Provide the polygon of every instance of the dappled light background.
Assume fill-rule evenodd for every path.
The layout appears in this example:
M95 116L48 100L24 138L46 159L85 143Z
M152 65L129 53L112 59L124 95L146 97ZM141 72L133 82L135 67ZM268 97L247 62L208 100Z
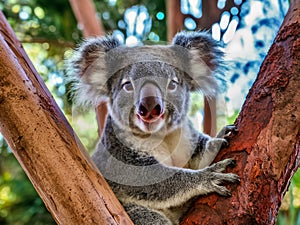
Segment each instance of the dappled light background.
M97 126L93 109L83 113L82 109L72 106L72 101L68 92L70 84L66 83L64 77L64 60L72 54L72 50L82 39L82 28L76 21L68 1L56 0L49 1L39 0L0 0L0 8L4 13L39 73L52 93L55 99L78 134L81 140L91 154L97 141ZM225 52L225 79L227 83L227 91L219 95L218 102L217 114L218 118L218 129L223 125L233 123L240 110L249 89L253 83L259 70L260 66L270 47L289 7L289 0L234 0L234 6L229 10L222 13L218 22L214 23L209 31L214 39L220 42ZM166 42L167 38L166 15L166 1L136 0L130 1L108 0L94 1L100 19L106 32L115 36L123 43L129 46L140 45L144 43L159 44ZM49 214L0 134L0 224L18 225L28 224L33 225L56 224ZM278 218L278 224L300 224L300 176L298 171L292 180L289 192L287 193ZM184 16L184 29L189 30L197 30L197 19L201 19L205 13L202 9L203 0L181 0L181 12ZM202 97L197 94L192 96L190 115L201 130L203 115L203 102ZM218 0L217 5L218 9L224 9L227 0Z

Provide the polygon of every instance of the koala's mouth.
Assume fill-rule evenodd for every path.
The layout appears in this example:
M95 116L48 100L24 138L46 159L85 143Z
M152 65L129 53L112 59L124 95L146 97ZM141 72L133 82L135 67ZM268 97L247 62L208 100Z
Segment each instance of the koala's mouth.
M142 95L137 104L135 108L136 115L137 121L136 119L136 124L139 128L141 130L144 132L151 133L155 132L162 128L163 124L164 126L165 109L162 97L160 91L155 85L151 83L147 83L142 87L141 91L141 95Z
M161 114L157 116L154 116L150 115L146 117L142 116L139 114L137 114L137 118L141 121L146 124L149 124L157 122L159 120L164 119L164 113Z
M158 117L153 117L149 116L148 118L141 117L141 116L137 114L137 121L136 125L138 126L140 130L146 133L153 133L158 131L163 127L164 123L164 114L162 114Z
M147 133L152 133L157 131L161 129L161 128L164 124L165 115L166 114L162 113L156 116L150 115L146 117L138 114L136 114L137 121L136 125L140 128L139 129Z

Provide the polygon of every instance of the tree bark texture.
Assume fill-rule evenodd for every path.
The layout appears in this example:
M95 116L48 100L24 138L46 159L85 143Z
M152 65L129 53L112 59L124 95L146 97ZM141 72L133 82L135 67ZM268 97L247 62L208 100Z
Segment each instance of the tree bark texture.
M291 178L299 166L300 152L300 76L300 0L291 2L290 9L268 54L262 65L257 78L248 95L242 109L235 123L239 131L230 137L230 145L219 154L216 161L226 158L233 158L237 160L237 166L226 171L236 173L242 178L240 184L227 186L232 192L232 197L224 198L214 194L199 199L184 220L182 225L208 225L229 224L233 225L250 224L266 224L271 225L276 223L276 219L283 196L287 190Z
M0 130L18 160L51 213L58 224L66 225L77 224L83 225L98 224L122 224L126 225L132 223L107 184L94 165L43 82L32 65L20 43L15 36L2 13L0 11Z

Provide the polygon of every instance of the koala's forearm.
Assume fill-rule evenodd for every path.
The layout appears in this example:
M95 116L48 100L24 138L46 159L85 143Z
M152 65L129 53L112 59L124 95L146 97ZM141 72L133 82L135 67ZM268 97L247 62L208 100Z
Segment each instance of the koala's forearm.
M219 134L215 138L211 138L210 136L202 134L203 133L198 133L198 141L196 145L195 149L189 162L189 168L196 170L199 169L205 168L205 167L210 165L213 161L220 150L223 144L227 144L227 142L224 138L228 132L232 132L235 128L232 126L225 126Z
M158 208L167 208L181 205L193 197L202 194L206 194L212 191L212 189L207 182L209 179L208 174L206 170L200 170L196 171L188 169L184 169L172 167L167 167L161 164L157 164L149 167L142 168L138 171L133 172L126 171L126 167L117 174L123 173L127 183L129 179L135 179L139 181L133 185L126 185L114 182L109 182L113 189L113 190L121 201L126 202L131 201L138 202L143 205ZM134 175L138 176L136 178L130 177ZM145 182L143 186L141 180ZM150 176L152 180L148 180Z
M124 158L120 158L120 149L118 150L119 154L115 157L116 152L112 149L108 152L105 148L101 148L99 144L97 152L93 155L93 159L96 163L102 173L110 184L113 190L121 201L125 203L129 201L138 202L143 205L158 208L166 208L180 205L197 195L210 192L212 190L206 190L205 187L201 187L207 178L205 174L200 171L167 166L160 163L151 156L140 155L135 153L129 149L124 147L122 150Z
M207 147L207 144L211 139L212 138L208 136L193 130L195 138L193 139L196 141L195 146L194 152L193 152L188 164L190 168L195 170L203 168L206 166L210 165L211 161L210 159L215 156L215 154L212 155ZM208 162L207 159L203 160L204 158L208 158L209 160ZM216 153L217 155L217 152L213 152ZM211 159L213 160L215 158Z
M226 125L228 126L223 127L221 131L217 134L215 138L212 138L206 135L200 133L199 135L198 142L193 155L192 156L190 162L190 168L195 169L200 169L210 165L213 161L223 145L227 145L228 144L225 138L226 137L232 132L236 132L237 131L235 126L231 125Z

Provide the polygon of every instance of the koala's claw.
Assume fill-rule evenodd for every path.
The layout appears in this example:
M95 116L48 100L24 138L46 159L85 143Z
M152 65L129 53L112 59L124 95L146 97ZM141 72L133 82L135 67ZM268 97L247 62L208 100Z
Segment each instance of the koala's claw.
M219 173L215 173L214 179L212 182L213 187L214 191L223 196L227 196L230 197L231 195L231 193L226 187L222 186L221 185L226 182L235 183L239 183L240 181L240 179L238 175L231 173L225 174Z
M229 143L224 137L222 141L223 142L222 145L228 147L229 145Z
M234 183L239 183L240 179L238 175L231 173L222 173L226 168L226 167L230 166L231 167L236 165L236 161L232 159L226 159L221 161L214 164L207 168L212 175L210 180L211 184L212 191L217 193L223 196L231 196L231 192L225 187L221 185L225 183L227 182Z
M229 146L229 142L226 139L222 138L213 138L207 142L206 147L208 149L211 151L218 151L222 148L220 147Z
M237 133L238 131L238 130L235 125L226 125L228 126L224 126L220 132L218 133L216 137L219 138L226 138L232 133Z
M231 167L236 165L236 160L230 158L228 159L227 159L220 161L216 163L215 163L209 167L208 168L213 172L223 172L226 168L227 166L231 166Z
M237 163L235 159L230 159L230 163L227 165L230 167L235 167Z
M231 196L231 192L225 187L221 186L216 186L215 192L216 192L220 195L222 196L229 197Z

